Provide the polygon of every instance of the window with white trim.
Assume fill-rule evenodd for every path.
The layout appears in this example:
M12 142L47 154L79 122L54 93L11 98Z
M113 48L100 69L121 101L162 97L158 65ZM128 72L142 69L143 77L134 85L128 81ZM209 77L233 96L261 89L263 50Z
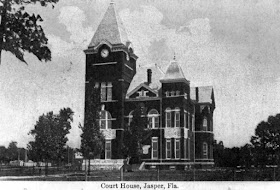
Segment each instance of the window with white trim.
M208 144L205 142L203 142L203 159L208 159Z
M101 84L101 88L100 92L101 96L101 101L111 101L112 99L112 82L102 82ZM97 87L100 85L96 83L95 86Z
M175 148L174 146L175 152L175 159L179 159L180 157L180 139L175 139L175 144L174 142Z
M152 156L151 154L152 158L153 159L158 159L158 137L152 137Z
M149 111L148 116L149 124L149 128L159 128L159 114L157 110L153 109Z
M190 138L187 138L187 154L188 152L187 157L189 160L190 158Z
M195 115L192 115L192 131L195 131Z
M112 118L111 114L107 111L106 110L102 110L100 113L100 115L99 124L101 129L111 129L112 127Z
M112 82L108 82L107 85L107 101L111 101L112 99Z
M207 131L207 118L205 116L203 119L203 131Z
M166 139L166 159L171 159L171 139Z
M187 123L187 113L184 112L184 128L188 128Z
M139 95L138 94L139 99L141 97L147 97L147 95L148 91L142 90L137 92Z
M105 159L111 159L111 140L106 140L105 143Z
M180 108L176 107L175 110L175 118L174 119L175 123L175 127L180 127Z
M187 113L188 117L188 122L187 129L188 127L191 131L191 125L190 120L191 122L190 117L190 113Z
M165 113L166 111L165 115L166 113L166 127L171 127L171 109L170 108L166 108Z
M187 158L187 150L188 152L187 147L187 139L184 139L184 158Z
M168 91L165 92L167 98L168 97L170 96L170 92Z
M129 113L128 118L128 125L130 125L133 119L133 114L134 110L133 110Z

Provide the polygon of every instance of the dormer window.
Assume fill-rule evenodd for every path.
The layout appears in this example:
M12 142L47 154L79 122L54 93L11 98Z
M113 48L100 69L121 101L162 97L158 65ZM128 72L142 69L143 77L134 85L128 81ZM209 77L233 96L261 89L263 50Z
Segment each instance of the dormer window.
M136 92L140 95L137 97L147 97L147 95L148 91L141 90L141 91Z
M173 91L171 91L171 96L174 96L175 94L175 92Z
M170 95L169 91L167 91L165 92L166 96L167 97L171 96Z
M176 96L179 96L180 95L180 91L176 91Z

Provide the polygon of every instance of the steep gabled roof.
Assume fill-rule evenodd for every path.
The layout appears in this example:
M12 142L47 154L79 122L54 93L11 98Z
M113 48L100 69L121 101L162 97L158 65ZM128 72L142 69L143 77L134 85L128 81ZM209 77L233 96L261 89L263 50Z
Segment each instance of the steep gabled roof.
M137 71L136 74L133 79L131 83L127 92L127 94L128 94L136 88L142 83L146 82L147 80L147 69L151 69L152 71L152 79L151 84L148 85L150 88L156 92L161 88L161 84L159 81L160 77L161 79L163 75L164 74L162 70L159 66L155 64L156 65L149 66L137 67Z
M126 45L129 41L124 26L116 12L115 7L113 2L111 2L106 12L97 29L89 45L89 47L93 47L98 45L101 41L106 41L112 44L121 44Z
M164 76L160 81L164 83L165 82L184 82L189 83L189 82L185 77L181 67L180 66L177 62L176 60L172 60L170 63Z
M133 94L137 92L139 89L143 87L149 91L157 96L158 96L158 92L154 90L144 83L141 83L141 84L137 86L137 87L127 94L127 97L129 97Z

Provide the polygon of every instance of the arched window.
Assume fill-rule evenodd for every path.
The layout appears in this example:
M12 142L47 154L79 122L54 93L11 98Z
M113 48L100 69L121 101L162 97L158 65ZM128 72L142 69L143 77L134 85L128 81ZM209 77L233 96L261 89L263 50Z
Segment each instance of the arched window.
M133 114L134 110L133 110L129 113L128 120L128 125L130 125L133 119Z
M205 116L203 119L203 131L207 131L207 118Z
M100 117L99 122L101 130L102 129L111 129L112 125L112 119L111 115L108 111L104 110L103 109L100 113Z
M165 113L166 111L165 115L166 113L166 127L171 127L171 109L170 108L166 108Z
M175 110L175 116L174 114L175 118L174 119L175 123L175 127L180 127L180 108L176 107Z
M203 159L208 159L208 144L205 142L203 142Z
M159 128L159 114L157 110L153 109L149 111L148 116L149 124L149 128Z

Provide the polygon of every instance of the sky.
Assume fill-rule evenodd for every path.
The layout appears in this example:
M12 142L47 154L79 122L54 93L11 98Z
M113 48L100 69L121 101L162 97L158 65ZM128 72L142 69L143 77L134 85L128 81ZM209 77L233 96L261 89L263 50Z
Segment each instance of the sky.
M166 69L175 52L177 60L181 66L187 79L191 81L191 86L212 85L214 89L216 108L214 114L214 132L216 140L222 141L226 147L241 146L249 142L258 123L266 121L269 115L274 115L280 112L280 69L279 65L280 55L280 0L227 0L221 1L209 0L115 0L116 9L125 26L128 36L134 47L135 53L139 58L137 62L138 68L156 64ZM0 145L7 145L12 141L18 141L18 146L25 147L27 143L34 139L27 133L33 128L39 116L50 111L57 113L62 107L70 107L74 112L74 121L70 132L68 145L76 148L80 146L80 130L77 125L83 122L85 67L85 56L84 51L87 47L111 0L60 0L54 8L35 5L26 7L28 11L39 13L44 20L42 25L49 41L49 47L52 52L52 62L39 62L34 55L26 53L25 58L28 65L21 62L8 52L2 52L2 62L0 67Z

